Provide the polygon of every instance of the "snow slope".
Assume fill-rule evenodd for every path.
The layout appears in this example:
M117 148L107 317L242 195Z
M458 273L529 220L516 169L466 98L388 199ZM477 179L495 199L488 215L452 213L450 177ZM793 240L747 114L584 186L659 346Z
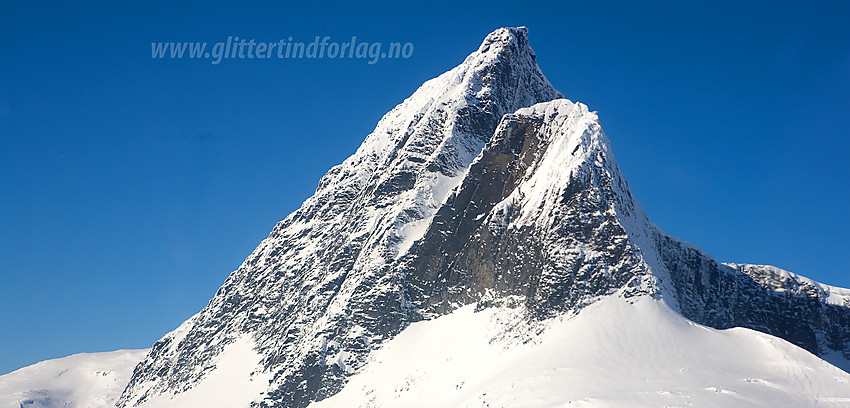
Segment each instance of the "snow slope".
M259 395L263 394L269 383L271 376L256 369L262 357L254 349L255 345L249 336L243 336L226 346L223 351L216 358L213 364L216 368L205 380L197 386L176 395L164 393L155 395L149 399L145 400L145 407L156 408L179 407L197 407L202 408L223 407L246 407Z
M44 361L15 371L0 377L0 407L5 408L90 408L113 407L128 381L136 364L148 353L148 348L139 350L123 350L100 353L82 353L63 358Z
M348 407L653 407L675 406L729 407L850 407L850 376L806 351L781 339L751 330L740 328L717 330L690 322L662 302L645 296L634 298L630 301L619 296L608 296L592 304L576 315L555 318L529 325L519 309L489 308L476 313L473 304L436 319L413 324L373 354L369 363L356 374L342 391L328 399L311 404L313 408Z

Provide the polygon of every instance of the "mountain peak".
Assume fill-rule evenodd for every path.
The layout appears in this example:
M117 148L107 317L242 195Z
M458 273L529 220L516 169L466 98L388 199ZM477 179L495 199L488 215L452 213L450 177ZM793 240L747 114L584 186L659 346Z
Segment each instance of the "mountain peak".
M477 52L484 53L490 51L498 51L505 48L513 46L519 49L530 49L528 41L528 29L524 26L518 27L505 27L495 30L486 36Z
M521 69L539 70L536 65L536 55L529 43L528 30L524 25L519 27L504 27L496 30L487 35L477 50L468 57L464 63L466 65L507 65Z

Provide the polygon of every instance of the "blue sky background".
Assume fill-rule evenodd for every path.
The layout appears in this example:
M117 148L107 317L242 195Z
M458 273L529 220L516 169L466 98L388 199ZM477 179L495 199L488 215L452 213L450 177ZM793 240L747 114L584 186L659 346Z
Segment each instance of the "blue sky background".
M0 12L0 374L42 360L82 352L147 347L203 307L225 279L281 219L311 195L323 173L352 153L381 117L425 81L459 64L490 31L502 26L526 25L542 71L563 94L597 110L633 192L655 223L673 235L694 243L720 260L773 264L827 283L850 287L850 191L850 34L847 2L768 2L747 5L699 1L503 3L405 2L351 6L339 4L304 6L301 1L215 7L198 2L109 2L92 5L4 1ZM344 42L353 35L364 41L413 42L413 58L368 64L361 60L229 60L215 66L201 60L152 60L151 41L224 41L229 34L271 42L290 36L309 43L317 34Z

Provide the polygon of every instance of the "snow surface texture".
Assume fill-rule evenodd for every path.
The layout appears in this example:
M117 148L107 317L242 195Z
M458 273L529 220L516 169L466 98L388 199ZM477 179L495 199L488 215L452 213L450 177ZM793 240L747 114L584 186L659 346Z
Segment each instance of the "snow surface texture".
M613 404L632 393L677 392L699 399L708 390L719 395L730 389L746 398L781 398L781 394L749 390L748 386L786 385L808 397L840 398L829 367L803 349L842 365L850 355L850 305L841 303L847 292L766 267L720 264L697 248L669 236L652 224L631 194L596 115L585 106L561 98L539 70L524 27L495 30L461 65L426 83L382 119L357 152L322 178L314 196L279 224L217 292L207 307L156 343L136 369L117 406L304 407L343 392L358 393L347 381L366 369L373 351L418 327L417 321L464 315L466 304L498 316L487 308L513 307L519 321L503 334L512 345L509 362L489 361L496 355L482 347L479 361L448 349L433 352L497 371L489 381L529 389L531 378L553 387L561 374L508 365L521 356L541 363L551 360L613 388L606 396ZM406 354L434 371L419 395L428 402L427 388L444 386L437 377L456 378L453 369L480 382L460 366L435 367ZM581 349L578 328L594 334L595 359L586 359L576 351L564 350L565 359L552 357L553 350L572 344ZM666 382L626 383L619 389L605 377L615 378L621 369L624 381L644 370ZM565 393L551 398L583 398L578 391L602 390L573 379L581 388L560 384ZM675 312L697 323L720 329L742 326L785 339L794 344L743 329L719 332L688 323ZM672 366L690 368L695 377L659 375ZM372 383L378 403L389 403L396 396ZM619 329L651 338L631 347ZM470 389L508 398L492 401L510 406L511 393L494 394L473 384ZM705 349L672 344L674 333ZM652 326L638 330L629 320L661 326L655 339ZM622 366L605 357L606 353L639 364ZM792 362L760 361L788 354ZM608 315L622 326L608 328ZM516 398L531 398L529 392L517 391ZM484 335L472 329L470 342ZM708 382L720 370L729 374ZM779 376L775 364L788 371ZM484 323L468 321L471 329ZM568 315L575 319L554 324ZM568 357L587 365L568 363ZM661 356L668 349L676 355Z
M101 353L82 353L63 358L44 361L15 371L0 377L0 408L102 408L113 407L128 381L136 364L146 355L149 350L124 350Z
M850 375L784 340L748 329L717 330L690 322L664 303L645 296L629 301L619 296L608 296L590 305L578 315L562 316L532 324L516 309L493 307L478 312L470 305L433 320L414 323L372 355L368 364L352 378L341 392L326 400L311 404L311 408L388 407L643 407L652 408L669 406L730 407L850 407ZM519 331L526 334L517 340Z

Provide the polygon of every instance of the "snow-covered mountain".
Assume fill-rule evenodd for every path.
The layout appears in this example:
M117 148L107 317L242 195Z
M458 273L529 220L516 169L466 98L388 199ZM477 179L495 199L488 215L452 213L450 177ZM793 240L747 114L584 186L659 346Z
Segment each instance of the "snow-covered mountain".
M356 152L322 178L314 196L281 222L221 287L206 307L156 343L136 368L117 406L169 407L434 406L618 406L630 402L647 406L769 403L790 406L815 402L830 406L850 403L850 375L823 361L819 356L847 369L850 356L850 291L824 285L772 267L720 263L691 245L671 237L652 224L630 192L595 112L562 97L540 73L524 27L496 29L461 65L422 85L414 94L384 116Z
M273 229L270 235L227 280L205 309L154 345L150 354L138 367L119 405L159 406L159 401L190 390L215 372L213 362L235 345L250 343L256 352L257 366L248 371L269 385L263 394L246 395L244 404L254 401L282 406L305 406L309 401L326 397L340 390L346 378L360 367L371 350L401 331L410 321L417 319L416 306L407 299L404 272L394 266L415 240L422 236L452 190L462 181L471 161L479 154L504 115L533 104L561 97L538 69L524 29L501 29L489 35L482 45L459 66L421 86L413 95L384 116L354 155L329 171L321 180L315 195Z
M5 408L104 408L113 407L127 384L136 364L148 353L148 349L141 350L123 350L101 353L82 353L63 358L45 361L0 376L0 407Z

